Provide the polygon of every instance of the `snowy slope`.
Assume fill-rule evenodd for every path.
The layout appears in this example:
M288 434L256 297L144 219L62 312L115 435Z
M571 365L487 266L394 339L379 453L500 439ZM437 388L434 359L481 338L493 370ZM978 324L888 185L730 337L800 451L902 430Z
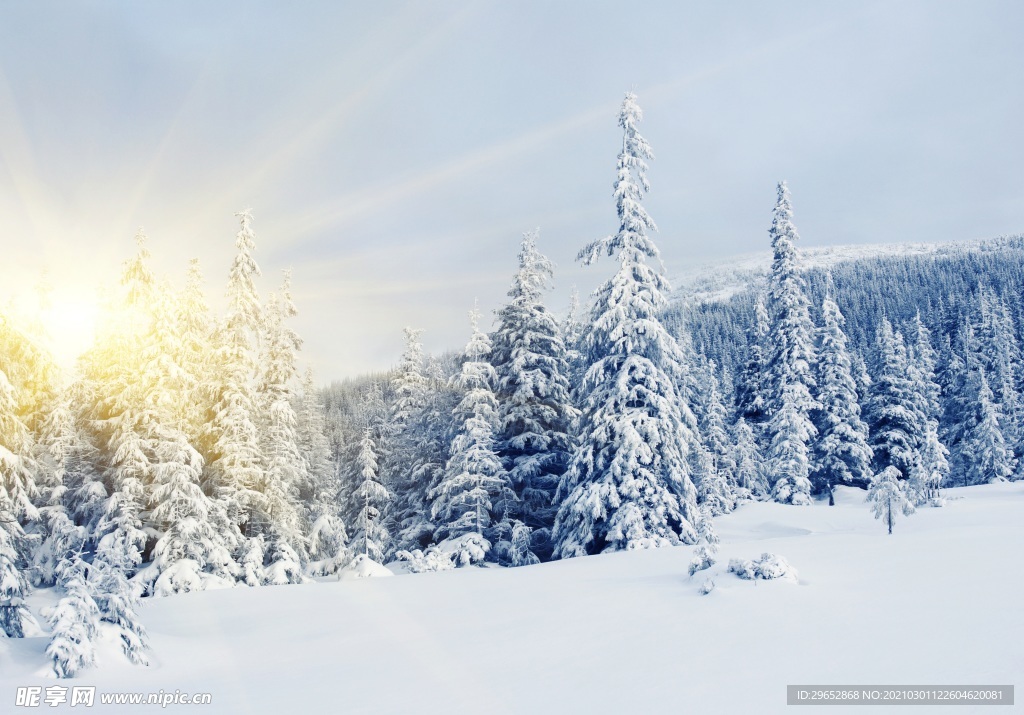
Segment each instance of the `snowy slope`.
M709 301L725 300L751 283L763 280L771 267L772 253L767 248L763 251L718 259L693 266L671 278L676 298ZM801 264L804 269L825 268L849 261L902 256L948 256L972 251L998 250L1001 246L1020 237L1000 237L1002 238L958 242L932 243L860 244L855 245L815 247L799 246Z
M787 684L1024 684L1024 611L1021 607L1024 483L950 489L946 508L927 508L897 522L893 537L872 517L859 490L841 489L837 506L794 507L768 503L749 504L715 522L723 541L715 576L717 587L708 597L697 594L703 574L687 578L691 547L613 554L516 569L468 569L439 573L209 592L148 601L141 611L155 650L150 668L131 667L110 647L101 652L101 667L65 684L97 685L99 692L176 690L212 693L213 705L191 710L214 713L336 712L341 713L784 713ZM45 677L45 638L0 641L0 700L12 703L16 685L55 684ZM800 572L798 582L743 582L723 569L730 557L755 558L765 551L781 554ZM949 712L1017 712L1017 708L956 707ZM132 708L97 705L85 712L127 712ZM34 595L36 605L53 600L49 593ZM876 706L871 713L906 711ZM798 712L836 712L809 707Z

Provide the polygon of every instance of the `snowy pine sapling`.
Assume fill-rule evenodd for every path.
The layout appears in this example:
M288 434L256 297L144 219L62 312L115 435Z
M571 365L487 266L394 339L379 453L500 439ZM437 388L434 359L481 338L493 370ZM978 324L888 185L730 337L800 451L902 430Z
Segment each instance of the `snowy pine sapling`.
M915 510L913 505L907 498L904 492L899 479L900 474L897 468L890 465L874 477L868 492L867 501L872 504L872 509L876 519L883 519L887 525L888 533L892 534L895 521L898 514L908 515L913 514Z
M65 585L65 596L60 599L50 616L52 635L46 651L51 660L54 673L60 678L71 678L95 664L95 642L98 636L100 619L99 610L90 590L86 563L77 554L73 559L62 564L60 579Z

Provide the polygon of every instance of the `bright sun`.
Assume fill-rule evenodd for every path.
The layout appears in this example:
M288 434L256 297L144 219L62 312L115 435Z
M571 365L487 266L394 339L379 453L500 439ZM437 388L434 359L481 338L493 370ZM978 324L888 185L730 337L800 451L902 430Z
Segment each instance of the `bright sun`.
M99 311L95 298L90 295L57 295L51 297L49 307L41 310L40 319L45 330L50 349L58 363L64 367L69 368L73 366L77 358L92 345Z

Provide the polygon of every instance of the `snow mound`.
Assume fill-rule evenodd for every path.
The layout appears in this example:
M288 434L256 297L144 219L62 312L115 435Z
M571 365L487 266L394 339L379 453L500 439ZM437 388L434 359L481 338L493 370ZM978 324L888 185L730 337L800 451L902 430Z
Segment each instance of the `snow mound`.
M728 571L736 574L739 578L747 580L755 580L759 579L766 580L783 579L796 582L798 572L781 556L766 552L756 561L737 559L730 560Z
M391 571L384 566L374 561L364 554L360 554L354 558L352 562L344 568L338 571L338 580L344 581L367 578L390 577L394 575Z

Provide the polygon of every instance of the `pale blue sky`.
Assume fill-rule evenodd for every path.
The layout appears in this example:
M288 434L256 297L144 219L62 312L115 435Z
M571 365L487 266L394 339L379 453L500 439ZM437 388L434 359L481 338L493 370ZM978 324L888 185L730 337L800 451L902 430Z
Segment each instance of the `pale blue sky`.
M707 259L765 249L776 180L789 179L796 221L805 245L970 239L1024 231L1024 4L1015 2L932 2L434 2L210 3L66 2L0 3L0 242L6 259L0 273L8 297L28 292L45 265L55 281L82 292L115 278L138 224L147 228L158 271L180 282L188 257L201 257L213 303L219 304L233 248L236 209L253 208L265 294L279 283L280 269L292 266L305 356L323 381L396 363L405 324L422 328L428 349L461 348L469 334L466 312L477 297L486 316L501 305L523 231L540 226L540 247L559 265L552 307L564 309L572 282L586 293L613 270L607 261L584 269L573 260L582 244L616 229L611 187L620 135L614 120L623 91L633 88L646 115L641 129L655 150L647 208L660 226L659 242L670 275Z

